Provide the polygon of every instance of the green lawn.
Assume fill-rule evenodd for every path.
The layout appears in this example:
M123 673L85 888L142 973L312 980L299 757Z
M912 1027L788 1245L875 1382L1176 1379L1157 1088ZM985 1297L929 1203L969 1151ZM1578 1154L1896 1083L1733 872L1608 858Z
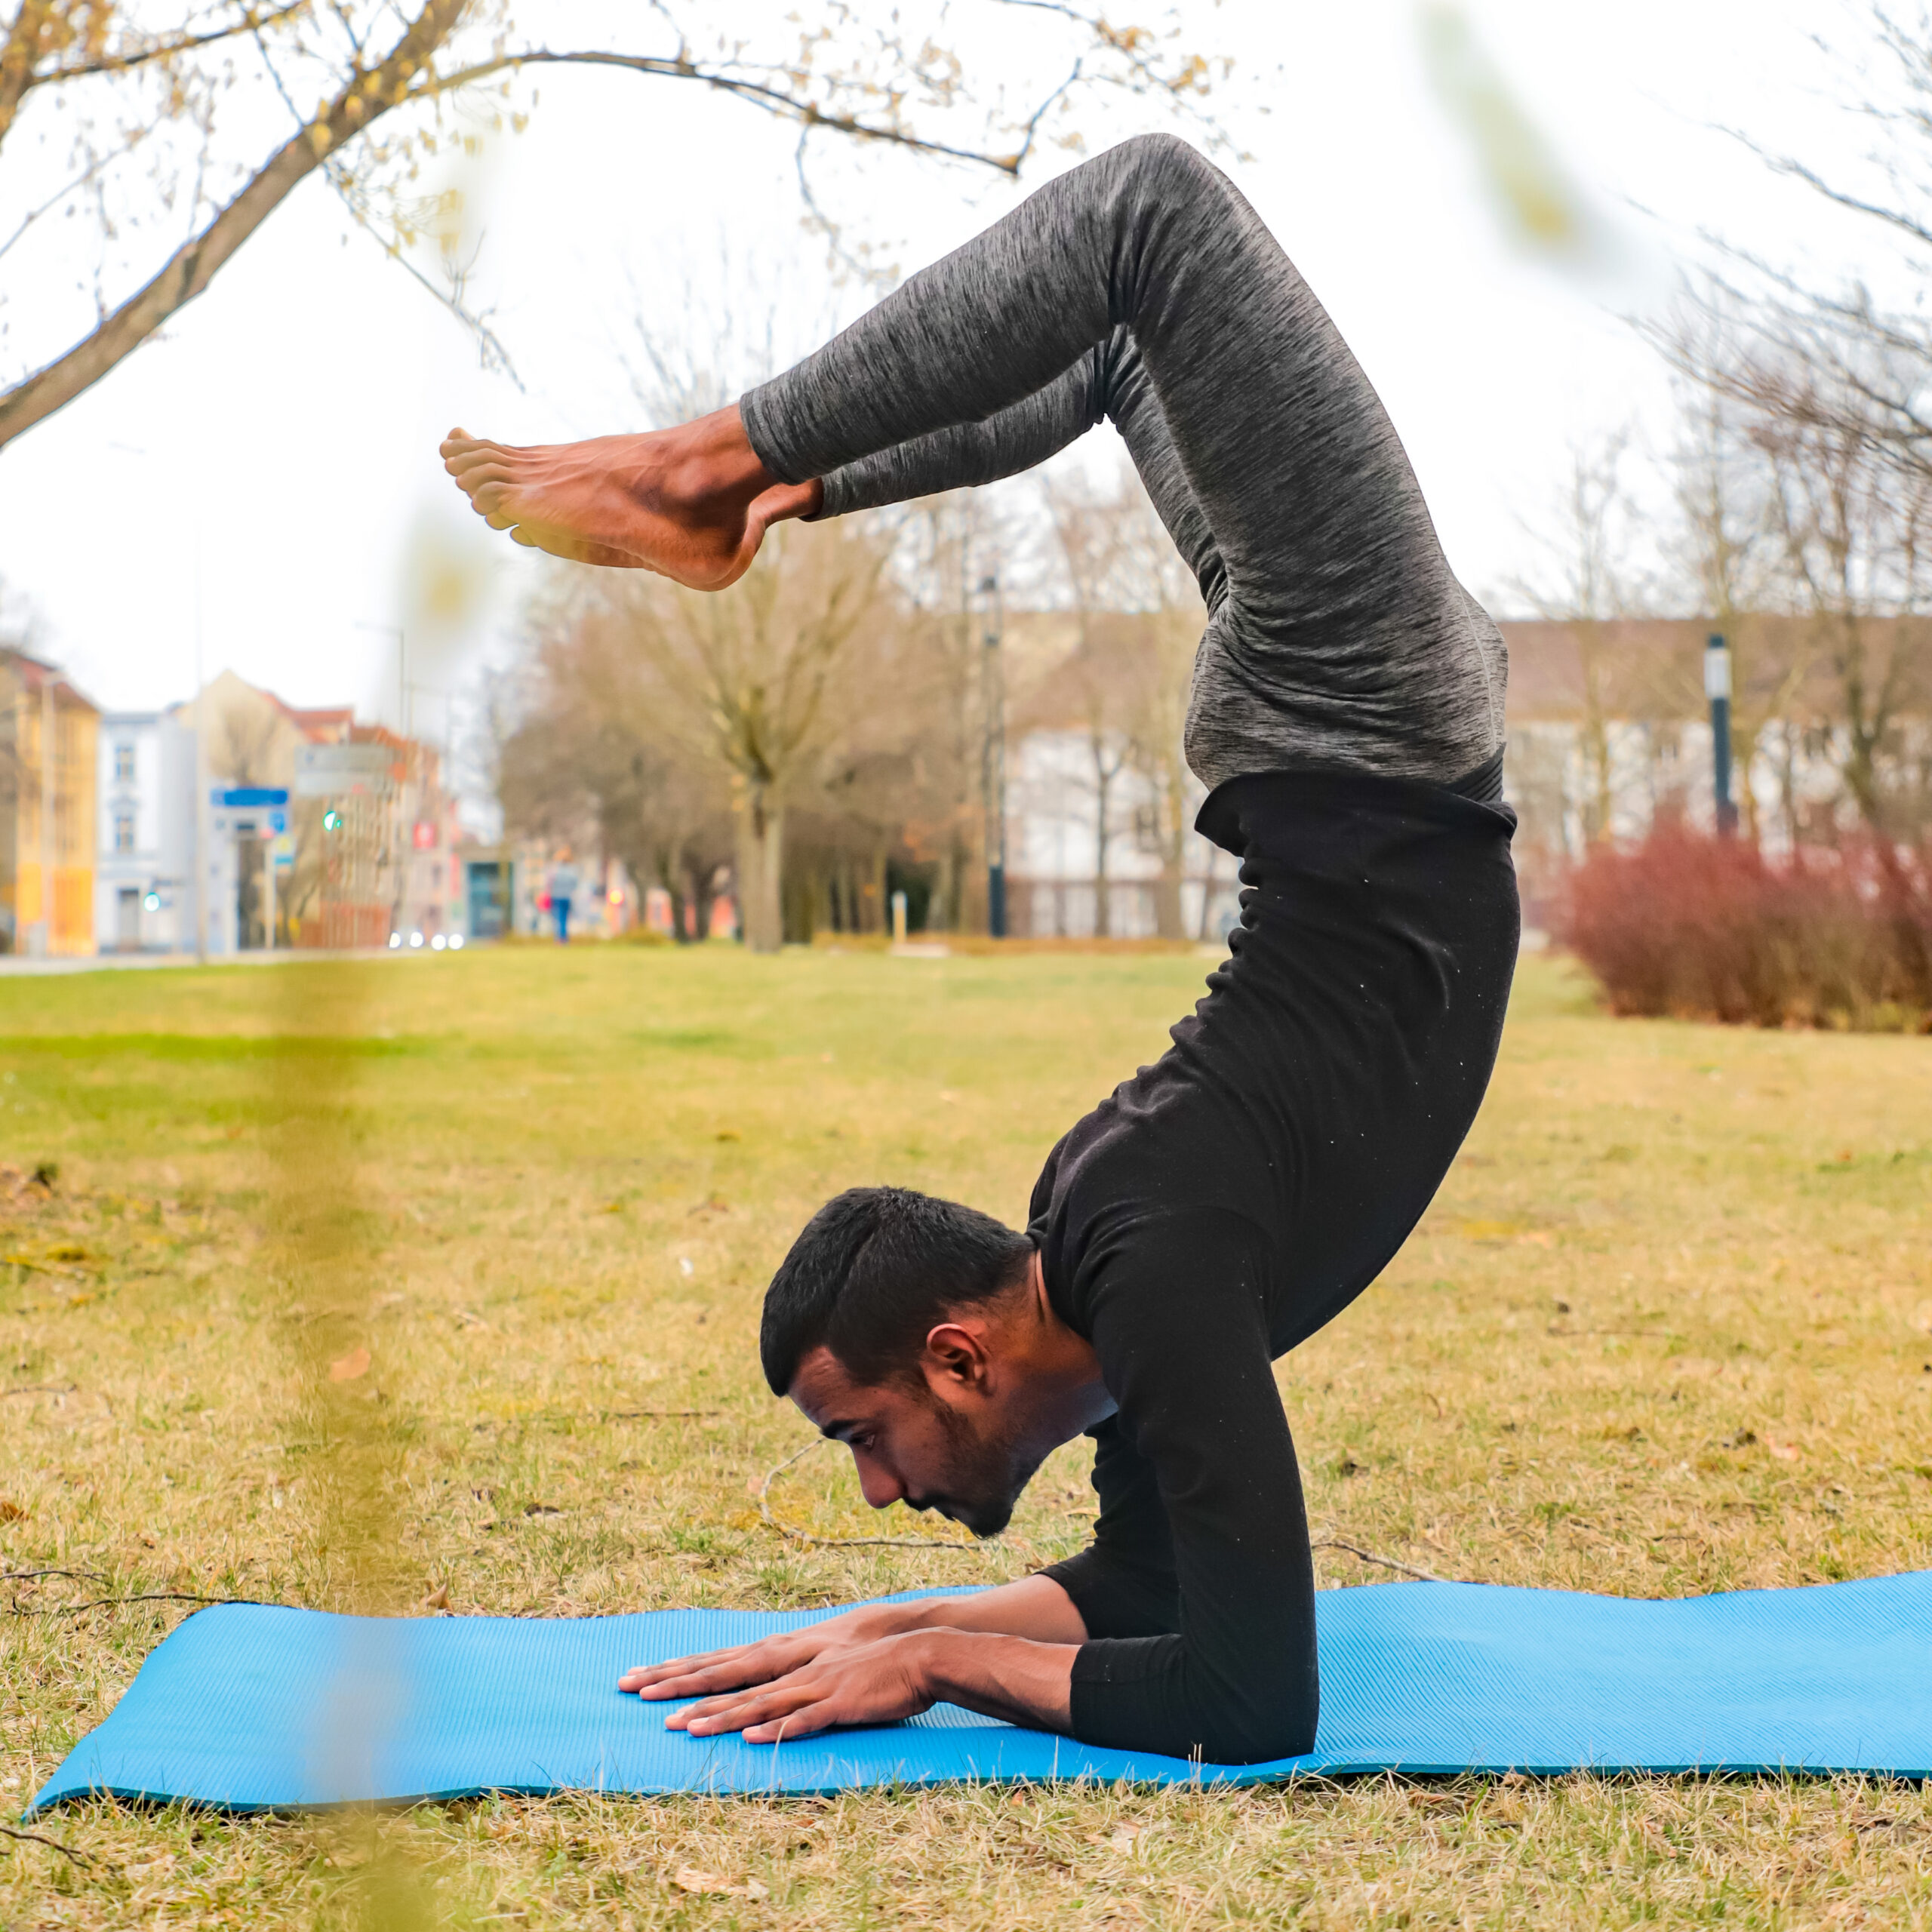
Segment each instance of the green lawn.
M74 1605L161 1590L410 1611L440 1590L455 1611L569 1615L683 1604L815 1604L923 1584L1008 1578L1078 1545L1092 1510L1077 1451L1051 1462L1001 1543L968 1552L814 1548L761 1521L755 1487L809 1432L764 1389L753 1346L762 1283L800 1222L840 1186L886 1180L952 1193L1017 1220L1041 1158L1065 1125L1162 1044L1208 963L1188 954L1048 953L946 958L612 947L1 981L0 1567L97 1572L17 1584L0 1635L0 1798L11 1812L112 1703L186 1604ZM1524 971L1492 1097L1438 1204L1382 1282L1280 1371L1321 1535L1441 1575L1657 1595L1932 1568L1932 1039L1746 1032L1603 1019L1560 965L1533 960ZM0 1839L0 1927L191 1924L859 1926L1850 1924L1932 1927L1932 1796L1878 1786L1576 1780L1193 1792L972 1791L801 1802L487 1801L361 1820L243 1823L85 1807L41 1826L95 1861ZM832 1454L820 1452L773 1487L780 1519L829 1535L877 1528ZM1389 1575L1332 1546L1317 1552L1325 1583L1369 1585Z

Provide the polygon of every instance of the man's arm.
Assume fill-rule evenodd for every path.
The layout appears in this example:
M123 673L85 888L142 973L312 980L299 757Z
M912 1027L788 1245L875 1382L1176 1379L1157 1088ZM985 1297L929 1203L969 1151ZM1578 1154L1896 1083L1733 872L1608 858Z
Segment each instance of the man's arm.
M1318 1695L1312 1571L1298 1469L1271 1364L1266 1308L1269 1244L1263 1231L1234 1212L1201 1211L1149 1217L1130 1214L1088 1245L1081 1263L1093 1339L1122 1427L1155 1473L1171 1538L1180 1617L1174 1634L1096 1637L1080 1648L1070 1687L1070 1732L1082 1742L1227 1762L1252 1762L1292 1755L1309 1749L1315 1731Z
M941 1628L912 1630L848 1648L834 1648L774 1681L726 1693L666 1716L666 1726L700 1737L741 1731L747 1743L776 1743L835 1726L875 1725L902 1721L943 1700L1026 1727L1066 1732L1071 1724L1071 1675L1079 1650L1075 1644L1041 1642L1001 1634Z
M1088 1638L1140 1637L1176 1632L1180 1629L1180 1605L1171 1531L1154 1469L1139 1451L1115 1414L1089 1432L1097 1446L1091 1481L1101 1506L1092 1541L1084 1549L1040 1573L1063 1589L1083 1620Z
M1078 1646L1088 1635L1086 1626L1066 1591L1047 1576L1036 1574L1008 1585L963 1596L932 1598L906 1603L867 1606L779 1636L628 1671L620 1678L619 1688L654 1700L714 1697L721 1693L776 1682L833 1653L868 1647L894 1638L948 1630L1021 1639L1038 1646Z

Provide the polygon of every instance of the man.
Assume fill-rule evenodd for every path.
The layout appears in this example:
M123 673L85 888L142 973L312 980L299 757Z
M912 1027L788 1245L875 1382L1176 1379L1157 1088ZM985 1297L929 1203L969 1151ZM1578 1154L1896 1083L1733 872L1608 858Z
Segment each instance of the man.
M1251 1763L1310 1749L1318 1714L1312 1565L1294 1453L1270 1365L1345 1307L1388 1263L1427 1204L1475 1115L1493 1064L1518 943L1518 910L1500 783L1504 654L1497 629L1453 577L1393 428L1320 304L1232 184L1182 142L1150 137L1075 168L739 406L667 432L520 450L451 434L445 463L490 523L552 553L720 588L741 574L773 521L838 514L1017 472L1108 417L1119 429L1168 529L1198 575L1211 616L1195 668L1186 749L1209 792L1198 827L1241 860L1242 922L1173 1048L1074 1127L1048 1158L1022 1235L965 1208L895 1189L858 1189L827 1204L801 1235L768 1294L761 1349L771 1385L853 1452L869 1502L940 1509L983 1535L997 1531L1042 1456L1083 1429L1094 1435L1100 1512L1093 1546L1068 1563L980 1595L858 1611L788 1637L626 1675L623 1688L696 1702L667 1723L760 1741L902 1718L941 1699L1096 1743Z

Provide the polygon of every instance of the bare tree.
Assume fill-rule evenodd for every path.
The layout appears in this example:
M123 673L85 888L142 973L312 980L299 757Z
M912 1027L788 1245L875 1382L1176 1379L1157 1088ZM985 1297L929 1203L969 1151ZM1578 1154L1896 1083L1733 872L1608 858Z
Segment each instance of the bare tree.
M508 826L549 843L582 841L592 827L602 851L620 860L638 884L661 885L669 897L673 935L681 941L708 934L712 904L733 854L730 801L723 772L665 728L669 699L651 660L629 648L621 629L566 601L552 605L537 628L534 652L521 670L517 724L504 736L495 764L497 792Z
M1734 521L1721 537L1714 463L1707 455L1701 487L1683 506L1692 544L1703 552L1707 594L1789 614L1801 643L1740 682L1753 707L1742 723L1753 739L1772 721L1782 728L1786 814L1794 839L1803 833L1792 774L1801 740L1830 755L1853 809L1873 832L1895 837L1917 820L1906 799L1916 793L1911 721L1932 704L1932 650L1927 650L1928 518L1932 518L1932 466L1901 432L1890 401L1911 385L1911 357L1896 344L1872 336L1861 344L1842 329L1823 343L1816 331L1744 313L1734 295L1715 285L1706 288L1660 343L1676 371L1695 386L1693 424L1722 424L1732 512L1756 525L1746 546Z
M771 532L752 568L729 592L708 595L653 577L601 575L587 589L579 623L602 633L598 648L648 665L659 706L654 725L663 738L727 775L735 828L735 870L743 937L754 950L775 950L783 938L782 886L786 810L860 699L844 684L869 636L894 614L886 534L866 518L848 518L823 525L786 525Z
M900 521L894 569L915 610L929 712L922 728L906 719L922 771L924 809L915 832L918 846L934 854L937 875L927 924L934 930L961 931L968 922L968 878L981 861L981 751L986 727L984 638L989 601L996 594L1011 595L1008 568L1015 546L995 497L982 491L961 491L935 495L908 506Z
M1810 668L1810 653L1792 645L1803 635L1773 619L1783 605L1784 555L1775 475L1766 450L1750 435L1745 411L1734 398L1709 385L1680 382L1678 440L1670 457L1676 525L1662 546L1687 602L1725 637L1733 660L1732 758L1740 778L1738 801L1744 835L1755 844L1761 835L1754 771L1767 731L1786 724ZM1667 694L1677 715L1695 715L1703 700L1695 683ZM1724 353L1724 341L1705 328L1699 353L1708 359ZM1785 762L1787 816L1792 804L1789 757Z
M1588 792L1583 813L1585 836L1592 841L1608 835L1614 785L1610 730L1617 696L1611 626L1616 620L1640 614L1649 600L1647 576L1637 561L1638 517L1623 478L1631 435L1626 428L1611 433L1593 447L1572 445L1570 475L1553 517L1537 534L1545 554L1543 574L1518 580L1512 588L1542 617L1563 623L1576 641L1579 661L1583 743Z
M451 192L426 200L415 179L426 160L488 125L521 125L527 77L545 66L592 67L697 88L793 124L800 130L801 183L811 205L803 157L812 140L838 134L1018 174L1041 139L1097 84L1155 96L1186 112L1209 87L1209 63L1179 45L1171 23L1158 30L1111 20L1074 0L974 0L968 21L932 0L866 16L836 0L811 0L801 14L737 0L688 32L674 0L631 10L624 33L601 44L558 46L518 30L491 0L20 0L0 42L0 150L11 162L22 131L46 137L14 174L17 211L0 254L17 248L36 295L34 328L68 345L0 390L0 445L30 428L97 382L202 292L300 184L318 171L386 251L474 327L487 355L504 358L485 319L466 306L467 254ZM976 76L949 38L989 23L1021 37L1054 78L1016 106L1001 75ZM54 281L35 252L51 235L65 248L85 229L97 255L88 309L65 312L45 297ZM443 243L441 279L415 269L409 252L426 235Z
M1115 479L1114 591L1123 608L1134 617L1140 646L1131 655L1126 690L1131 759L1152 795L1150 833L1162 866L1155 888L1155 931L1164 939L1183 937L1182 889L1188 842L1201 787L1186 762L1184 740L1194 663L1207 614L1199 589L1162 525L1135 472L1124 465ZM1204 918L1212 894L1204 895Z
M1753 430L1770 458L1777 484L1774 504L1791 595L1811 620L1817 651L1831 672L1835 715L1828 719L1846 792L1865 823L1882 837L1895 835L1887 771L1906 712L1932 700L1921 628L1910 620L1925 615L1932 587L1932 471L1899 462L1887 444L1859 428L1856 411L1825 372L1788 375Z
M1164 937L1181 936L1181 884L1194 789L1182 745L1193 657L1205 614L1199 595L1131 467L1124 464L1099 486L1078 476L1050 481L1044 487L1060 577L1078 628L1075 650L1041 697L1077 720L1087 741L1097 851L1096 931L1112 931L1110 870L1114 838L1121 828L1115 790L1124 776L1138 777L1152 798L1146 828L1161 863L1155 891L1156 929Z

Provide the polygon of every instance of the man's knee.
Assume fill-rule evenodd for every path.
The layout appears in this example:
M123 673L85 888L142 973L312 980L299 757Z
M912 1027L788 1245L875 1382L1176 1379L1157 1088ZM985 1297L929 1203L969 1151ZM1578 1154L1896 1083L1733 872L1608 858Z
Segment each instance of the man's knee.
M1226 178L1195 147L1177 135L1166 131L1135 135L1109 151L1109 157L1118 157L1118 165L1125 174L1143 183L1150 198L1168 198L1226 183Z
M1138 166L1182 165L1202 162L1203 158L1192 145L1172 132L1157 131L1135 135L1118 144L1113 152Z

